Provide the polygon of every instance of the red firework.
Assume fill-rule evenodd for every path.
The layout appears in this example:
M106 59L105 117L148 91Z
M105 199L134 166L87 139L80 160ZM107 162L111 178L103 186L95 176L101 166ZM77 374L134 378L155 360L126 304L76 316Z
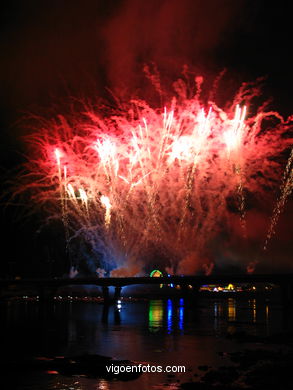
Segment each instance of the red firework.
M153 254L164 253L169 260L169 266L178 272L193 273L203 265L201 259L222 231L231 232L231 218L238 213L243 237L248 235L246 223L246 194L251 192L258 201L266 201L271 197L264 187L274 186L280 172L280 164L273 158L291 145L291 139L281 136L288 131L289 125L277 112L264 112L262 108L255 111L252 101L257 90L242 87L229 108L225 111L214 102L203 103L199 95L200 83L197 77L197 93L188 99L184 82L177 83L177 94L162 108L152 107L144 101L132 100L124 104L107 116L99 109L84 105L83 112L66 116L60 116L50 121L43 121L38 131L27 139L35 150L36 159L30 159L26 165L26 174L22 176L22 191L30 191L32 202L46 210L48 216L63 219L68 245L77 237L89 243L94 251L104 254L100 267L117 267L116 275L128 264L130 273L137 273L146 259ZM286 192L272 222L276 225L276 219L292 190L292 166L288 167L287 177L291 178L284 187ZM269 117L280 122L272 128L263 129L263 124ZM227 199L233 199L234 209L227 207Z

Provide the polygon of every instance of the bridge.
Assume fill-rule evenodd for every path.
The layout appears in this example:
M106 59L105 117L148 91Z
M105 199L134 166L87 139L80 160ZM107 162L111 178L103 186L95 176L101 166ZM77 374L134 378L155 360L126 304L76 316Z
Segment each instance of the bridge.
M40 301L45 301L53 298L58 288L66 286L79 285L93 285L102 287L104 302L110 302L109 293L109 287L115 287L114 300L121 298L121 291L123 287L133 285L149 285L172 284L180 286L183 293L187 291L190 285L194 294L199 290L200 286L208 284L217 284L240 283L246 284L261 283L269 283L277 285L281 287L283 299L287 302L293 302L293 274L288 273L286 274L243 274L205 275L158 277L109 277L101 278L95 277L73 278L30 279L0 279L0 291L6 291L10 286L29 287L34 288L38 293Z

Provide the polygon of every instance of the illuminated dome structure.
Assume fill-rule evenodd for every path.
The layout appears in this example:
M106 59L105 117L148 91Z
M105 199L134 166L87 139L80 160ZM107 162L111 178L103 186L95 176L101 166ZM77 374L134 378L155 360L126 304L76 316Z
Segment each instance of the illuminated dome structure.
M160 270L156 269L155 268L152 272L151 270L150 277L161 277L165 276L163 274Z

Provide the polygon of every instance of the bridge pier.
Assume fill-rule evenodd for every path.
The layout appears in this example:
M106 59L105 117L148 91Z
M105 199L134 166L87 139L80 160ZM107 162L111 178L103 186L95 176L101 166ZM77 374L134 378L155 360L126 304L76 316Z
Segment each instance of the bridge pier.
M102 288L102 292L104 300L104 305L108 305L110 303L109 288L108 286L103 286Z
M114 321L115 325L119 325L121 324L121 320L120 311L117 307L114 310Z
M114 301L120 300L121 299L121 295L122 287L118 286L115 287L114 297Z

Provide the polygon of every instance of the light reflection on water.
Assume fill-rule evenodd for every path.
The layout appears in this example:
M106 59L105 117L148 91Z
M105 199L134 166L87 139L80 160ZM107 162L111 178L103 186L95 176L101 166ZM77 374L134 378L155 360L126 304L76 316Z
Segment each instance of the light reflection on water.
M155 332L159 330L163 325L164 305L163 300L150 300L149 305L149 331L151 332Z
M181 298L152 300L148 301L128 302L123 301L108 308L98 303L67 302L57 303L45 308L35 302L8 302L1 306L2 317L1 347L3 344L3 353L11 357L24 355L39 356L72 356L80 354L98 354L119 359L129 359L133 361L165 365L185 365L193 370L199 365L222 365L223 361L219 357L218 352L223 351L229 352L244 347L224 337L229 333L244 331L254 335L263 336L280 332L292 327L292 323L287 320L279 306L258 298L240 299L230 298L201 299L197 302ZM83 390L122 390L126 383L91 379L56 376L43 376L39 373L41 379L24 378L28 383L25 389L32 390L62 389ZM172 383L165 374L144 374L138 380L127 382L128 390L150 390L156 385L168 382L169 390ZM180 380L189 379L190 374L178 378Z
M172 331L172 325L173 311L173 307L172 300L170 299L168 299L167 304L167 327L168 333L169 335Z
M179 328L182 332L184 329L184 300L182 297L179 302Z
M167 328L167 334L171 334L175 329L179 329L182 333L184 330L184 299L180 297L179 302L174 303L172 299L168 299L165 303L164 300L150 300L149 305L149 328L150 332L156 332L163 328ZM176 310L172 307L176 305ZM166 324L164 323L165 319L166 319ZM166 318L165 317L164 314L166 314Z
M235 299L231 298L228 298L228 321L235 321L236 319L236 303Z

